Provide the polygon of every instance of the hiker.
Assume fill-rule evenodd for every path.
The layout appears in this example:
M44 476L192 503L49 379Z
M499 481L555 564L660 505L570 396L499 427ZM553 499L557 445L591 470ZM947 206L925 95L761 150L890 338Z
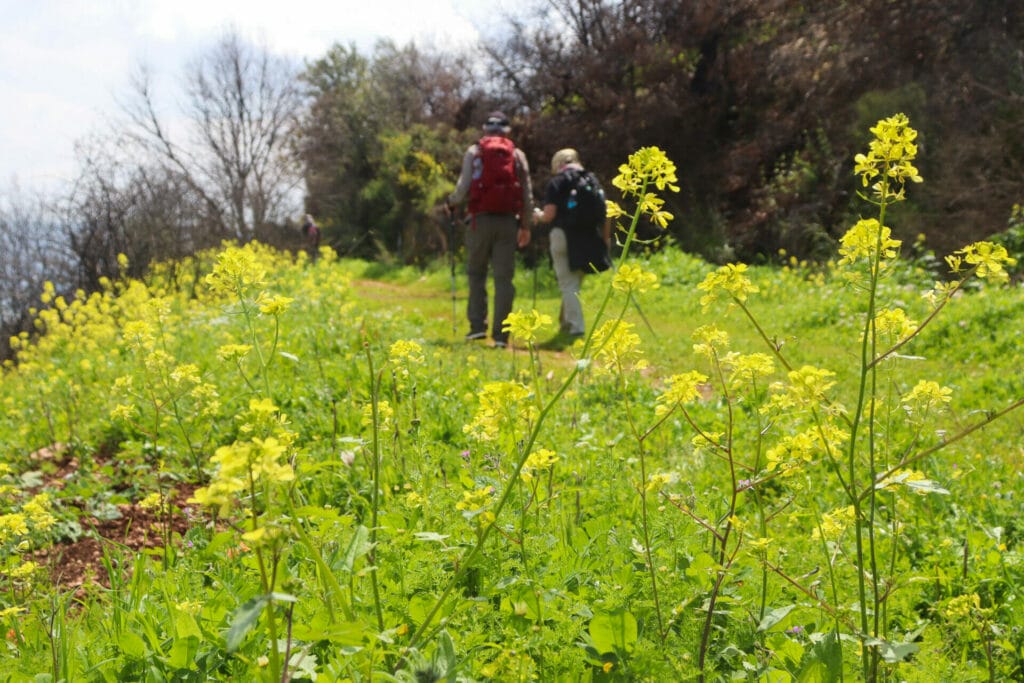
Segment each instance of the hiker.
M511 129L507 115L498 111L490 113L483 125L483 137L465 152L460 176L455 189L446 202L446 211L468 199L469 224L466 232L467 268L469 291L467 310L469 331L465 337L467 341L487 338L488 316L487 278L489 265L493 272L494 288L493 317L491 321L491 337L496 348L507 348L508 334L501 329L505 319L512 310L515 291L513 284L516 250L528 245L531 238L532 192L527 158L508 137Z
M548 344L555 345L585 336L584 316L579 295L584 274L606 270L611 265L609 253L611 229L611 222L606 216L605 195L595 175L584 168L575 149L567 148L555 152L551 162L552 177L546 186L542 210L535 210L535 222L553 225L549 235L550 252L561 296L560 323L559 335Z
M302 232L307 238L312 262L316 260L318 254L320 239L320 229L316 224L311 214L306 214L304 218L304 222L301 228Z

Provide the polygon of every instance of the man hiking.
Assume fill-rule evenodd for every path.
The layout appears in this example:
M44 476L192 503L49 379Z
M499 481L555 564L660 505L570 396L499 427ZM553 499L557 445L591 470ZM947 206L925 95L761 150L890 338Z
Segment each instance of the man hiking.
M502 331L503 322L512 310L515 291L513 284L516 250L528 245L531 239L532 191L527 159L508 137L511 129L507 115L498 111L490 113L483 125L483 138L466 150L459 179L455 189L446 202L446 211L468 199L469 224L466 231L467 267L469 290L467 309L469 329L466 341L486 339L488 324L488 299L487 286L488 266L493 270L494 288L493 316L490 320L491 336L497 349L508 347L508 333Z

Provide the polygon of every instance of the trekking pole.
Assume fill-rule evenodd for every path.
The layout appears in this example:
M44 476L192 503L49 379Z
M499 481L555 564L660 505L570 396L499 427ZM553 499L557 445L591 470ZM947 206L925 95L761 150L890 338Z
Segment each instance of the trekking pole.
M644 313L640 306L638 301L630 293L630 299L639 315L654 338L657 339L657 335L650 322Z
M452 332L453 338L456 334L456 285L455 262L455 218L454 211L448 206L449 224L449 253L451 280L452 323Z
M532 300L532 308L536 311L537 303L538 271L540 258L538 252L535 241L531 239L531 249L533 252L532 266L533 272L532 279L533 283Z

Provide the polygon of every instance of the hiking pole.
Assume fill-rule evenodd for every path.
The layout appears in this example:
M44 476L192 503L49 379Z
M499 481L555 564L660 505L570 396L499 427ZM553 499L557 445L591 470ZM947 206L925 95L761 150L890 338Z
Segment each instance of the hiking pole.
M449 231L449 253L451 280L452 323L452 332L453 338L456 334L456 285L455 262L455 217L454 212L451 207L446 205L449 219L448 223Z
M654 338L657 339L657 335L648 319L641 308L638 301L630 294L630 299L639 315Z
M533 272L532 279L533 288L532 295L532 308L536 311L537 303L538 273L539 262L540 258L538 252L535 241L531 238L531 250L533 251L532 268Z

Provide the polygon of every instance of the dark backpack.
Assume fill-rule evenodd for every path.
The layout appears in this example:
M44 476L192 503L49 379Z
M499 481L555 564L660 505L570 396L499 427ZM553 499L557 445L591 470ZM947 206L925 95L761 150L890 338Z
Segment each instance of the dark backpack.
M562 172L568 177L567 190L561 205L557 207L556 224L568 232L578 233L599 231L606 221L606 205L604 193L594 173L580 169L569 169Z
M478 151L474 162L472 181L470 186L468 208L470 213L499 213L512 214L520 212L522 208L522 197L523 191L516 172L515 155L515 145L510 139L500 136L485 136L478 143Z

